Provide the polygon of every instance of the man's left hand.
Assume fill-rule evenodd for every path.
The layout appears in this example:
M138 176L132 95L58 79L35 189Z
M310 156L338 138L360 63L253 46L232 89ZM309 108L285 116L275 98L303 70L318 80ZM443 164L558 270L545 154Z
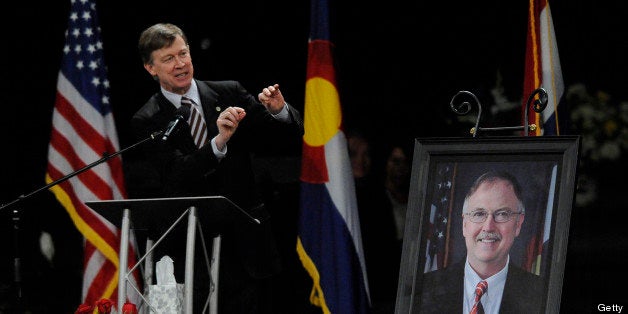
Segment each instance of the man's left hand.
M274 114L278 114L283 108L285 104L284 98L279 88L279 84L275 84L265 88L258 94L258 98L261 103L265 106L270 113Z

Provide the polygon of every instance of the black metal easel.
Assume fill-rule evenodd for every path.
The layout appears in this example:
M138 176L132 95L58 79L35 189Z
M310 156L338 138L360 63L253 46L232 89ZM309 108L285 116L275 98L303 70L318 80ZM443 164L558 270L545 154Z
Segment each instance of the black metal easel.
M457 115L465 115L469 113L471 109L471 104L467 101L463 101L459 104L455 102L462 95L467 95L472 97L478 107L478 113L475 125L470 131L470 132L475 138L480 131L501 131L510 130L514 131L519 130L523 130L524 136L528 136L530 131L535 131L538 126L535 124L528 124L528 109L524 110L524 119L523 125L519 126L494 127L490 128L479 127L479 124L481 119L482 109L481 103L473 93L463 90L455 94L450 101L450 107ZM543 111L547 105L548 101L548 95L544 88L538 88L529 95L526 107L529 107L536 112L539 113Z

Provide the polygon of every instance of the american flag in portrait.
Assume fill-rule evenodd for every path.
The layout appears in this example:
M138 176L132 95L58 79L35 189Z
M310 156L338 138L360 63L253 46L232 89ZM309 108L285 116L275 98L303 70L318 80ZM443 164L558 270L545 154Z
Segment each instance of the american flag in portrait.
M424 272L428 272L446 267L449 259L449 245L453 197L454 181L456 166L452 163L437 164L433 182L430 187L432 197L429 206L429 224L426 247L426 260Z

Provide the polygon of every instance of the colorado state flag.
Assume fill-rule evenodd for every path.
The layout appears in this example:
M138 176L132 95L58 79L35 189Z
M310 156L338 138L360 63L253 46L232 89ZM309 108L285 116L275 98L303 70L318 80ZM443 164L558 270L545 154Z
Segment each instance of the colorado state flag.
M305 94L303 151L301 175L301 194L297 246L297 251L303 265L313 280L313 287L309 302L322 308L323 313L337 313L341 314L366 313L369 302L368 290L354 182L350 164L346 138L343 129L342 113L336 83L328 19L329 15L327 0L313 0L311 6L311 31L308 46L308 56L306 90Z

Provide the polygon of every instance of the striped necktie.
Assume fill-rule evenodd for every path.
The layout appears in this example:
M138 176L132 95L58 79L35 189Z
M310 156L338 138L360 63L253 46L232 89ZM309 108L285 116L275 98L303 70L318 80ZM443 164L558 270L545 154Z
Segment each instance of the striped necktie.
M193 100L184 96L183 96L181 100L181 105L190 108L190 114L189 118L187 122L190 127L191 134L193 139L195 143L198 148L202 147L207 141L207 129L206 124L204 119L197 108L197 106Z
M470 314L484 314L484 310L481 302L480 301L481 298L488 288L488 284L486 281L482 281L477 284L477 285L475 289L475 297L474 304L470 312Z

